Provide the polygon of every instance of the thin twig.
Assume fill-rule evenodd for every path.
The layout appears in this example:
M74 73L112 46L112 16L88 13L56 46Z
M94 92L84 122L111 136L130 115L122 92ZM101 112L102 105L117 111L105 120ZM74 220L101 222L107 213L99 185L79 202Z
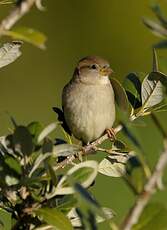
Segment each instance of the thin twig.
M23 17L27 12L28 14L28 12L34 4L35 4L36 0L24 0L22 1L21 2L21 3L15 6L6 18L3 19L0 24L0 36L2 36L5 32L5 31L10 29L16 24L19 19Z
M87 155L96 151L97 146L104 142L105 140L110 139L112 139L108 137L108 134L105 134L90 144L83 147L81 151L80 151L74 155L69 156L64 160L62 162L58 163L54 169L55 170L59 170L57 169L63 168L68 165L71 164L72 161L76 159L76 155L81 156ZM118 125L114 130L116 134L117 133L122 130L122 125Z
M147 183L146 183L142 192L138 197L134 205L131 209L124 221L122 225L121 230L131 230L133 225L137 223L141 215L141 214L145 207L148 203L151 197L156 190L157 188L157 183L159 182L159 178L161 178L164 170L167 165L167 140L165 140L164 143L164 150L159 159L152 174Z

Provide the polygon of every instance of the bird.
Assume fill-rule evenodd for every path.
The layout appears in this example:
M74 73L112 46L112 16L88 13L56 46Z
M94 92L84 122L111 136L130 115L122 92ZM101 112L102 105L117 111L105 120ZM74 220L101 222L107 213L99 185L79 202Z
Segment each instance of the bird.
M74 137L82 141L83 144L89 144L103 135L106 130L109 135L113 135L113 124L115 120L115 98L113 88L110 81L109 77L113 72L108 61L98 56L87 56L79 61L75 69L72 77L68 83L64 86L62 93L62 98L63 120L66 124L63 126L67 127L68 131L74 135ZM56 107L52 109L56 111Z

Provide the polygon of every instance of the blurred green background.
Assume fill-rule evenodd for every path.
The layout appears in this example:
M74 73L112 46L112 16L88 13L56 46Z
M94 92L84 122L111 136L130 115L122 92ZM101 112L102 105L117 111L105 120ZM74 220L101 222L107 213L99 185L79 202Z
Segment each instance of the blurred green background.
M44 0L43 3L47 9L44 13L34 9L16 25L23 25L37 29L45 33L48 38L47 43L47 49L43 51L30 45L25 43L22 48L22 57L12 64L0 70L0 135L6 134L11 126L9 119L8 113L14 117L18 123L25 124L35 120L39 121L45 124L55 121L56 117L52 110L52 106L61 106L61 92L64 85L72 75L76 62L81 58L88 55L99 55L109 60L117 78L122 81L128 72L139 71L146 72L151 70L152 58L151 45L159 40L142 24L142 16L154 17L149 7L151 1L143 0L138 1L130 0L86 0L82 1L72 0ZM133 195L124 182L120 179L107 177L99 175L95 186L93 192L95 196L101 204L112 208L117 214L117 218L120 220L132 204L134 199ZM150 118L146 118L146 126L139 128L136 134L143 145L148 156L150 164L153 164L162 149L162 141L161 136L152 123ZM9 12L11 6L4 6L0 5L0 20ZM162 199L167 203L165 190L154 197L154 201ZM160 2L163 9L167 11L167 0L161 0ZM158 55L167 56L167 50L158 51ZM160 118L165 126L166 114L162 114ZM2 38L1 44L7 39ZM101 225L103 230L105 225ZM57 135L61 135L58 131Z

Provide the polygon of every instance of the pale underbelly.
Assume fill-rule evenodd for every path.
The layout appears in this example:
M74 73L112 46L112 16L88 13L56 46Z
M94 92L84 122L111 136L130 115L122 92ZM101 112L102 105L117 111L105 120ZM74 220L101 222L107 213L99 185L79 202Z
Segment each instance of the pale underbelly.
M85 143L91 142L101 136L107 128L111 128L115 119L115 115L114 96L112 88L110 87L106 89L101 88L93 86L89 91L87 88L81 89L83 90L76 89L75 98L71 95L68 94L68 99L64 105L64 111L66 122L73 134L76 138L81 140Z

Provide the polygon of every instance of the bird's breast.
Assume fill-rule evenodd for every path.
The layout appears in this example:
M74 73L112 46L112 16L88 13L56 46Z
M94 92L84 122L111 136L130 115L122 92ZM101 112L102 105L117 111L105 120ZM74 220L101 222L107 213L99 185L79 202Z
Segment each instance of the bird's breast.
M72 83L74 84L69 84L64 88L63 95L63 100L64 114L67 124L72 132L76 138L81 139L86 143L94 140L98 138L107 128L111 128L115 119L115 108L114 95L113 90L111 84L91 85L80 83Z

